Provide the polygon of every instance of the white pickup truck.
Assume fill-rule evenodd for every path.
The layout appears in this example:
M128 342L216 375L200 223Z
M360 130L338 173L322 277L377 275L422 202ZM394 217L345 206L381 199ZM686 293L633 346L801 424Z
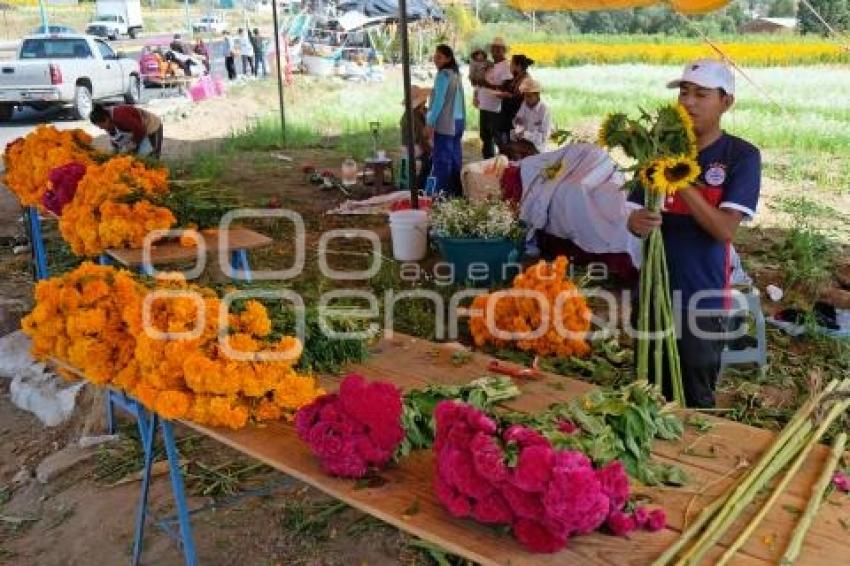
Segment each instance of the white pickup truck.
M123 96L126 102L134 104L140 102L142 89L138 62L118 54L104 41L90 36L75 34L60 34L56 35L35 35L23 38L16 61L0 61L0 121L7 121L11 118L15 108L31 107L42 111L52 106L71 106L76 119L87 119L93 105L93 101Z

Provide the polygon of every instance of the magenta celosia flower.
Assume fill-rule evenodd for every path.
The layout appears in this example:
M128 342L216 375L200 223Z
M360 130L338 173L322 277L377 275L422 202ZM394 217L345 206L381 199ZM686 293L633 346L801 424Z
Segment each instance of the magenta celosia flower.
M540 522L529 519L519 519L514 523L513 532L518 541L530 551L540 553L553 553L558 551L565 547L567 542L567 537L554 533L548 529Z
M659 531L665 528L667 523L666 514L663 509L658 508L651 511L647 522L646 527L649 531L654 532Z
M331 457L322 458L321 462L323 469L330 474L336 476L350 478L361 478L367 474L369 468L365 460L358 455L353 442L349 441L342 444L339 450Z
M562 420L558 422L558 430L566 434L571 434L579 430L577 426L572 422L568 420Z
M380 469L388 462L405 435L401 424L402 405L400 392L394 385L380 382L369 383L362 376L351 374L343 380L338 394L322 396L298 411L295 418L296 429L300 438L309 444L312 452L319 458L322 468L330 474L345 477L363 477L371 467Z
M495 490L494 486L479 475L475 470L472 457L470 452L455 448L449 449L446 459L447 463L445 468L446 472L446 479L459 491L466 496L478 499L484 498Z
M624 513L620 511L616 511L609 516L606 522L606 525L615 536L625 536L637 528L635 517Z
M616 460L610 463L596 472L601 485L602 490L609 499L611 508L609 512L620 511L629 499L629 480L624 467L620 461Z
M532 446L549 446L549 441L539 433L534 430L521 425L513 425L506 430L503 436L504 442L513 442L517 444L521 447Z
M85 174L86 170L86 165L76 162L71 162L64 165L51 169L48 175L50 186L43 196L42 203L47 209L57 215L61 215L63 208L73 199L79 182Z
M650 513L648 508L644 506L638 506L634 512L634 516L637 527L643 528L648 524L649 518Z
M836 471L833 477L833 483L838 490L845 492L850 492L850 477L845 473L841 471Z
M504 498L496 492L494 492L484 498L474 502L472 508L472 517L478 521L487 524L510 524L513 520L513 513Z
M517 540L530 551L551 553L562 549L570 536L592 532L607 524L609 531L624 536L637 527L636 518L621 511L629 498L628 478L621 463L615 461L597 471L583 452L554 449L549 441L535 430L521 425L512 426L499 435L494 421L473 407L449 400L436 406L435 469L435 494L450 514L456 517L471 517L485 524L510 524ZM643 520L650 529L667 522L662 511L648 513L643 509ZM515 456L515 464L507 465L506 450Z
M470 443L470 447L476 472L483 478L492 483L500 482L507 478L508 470L504 460L504 455L500 447L492 437L480 432L475 435Z
M547 515L564 523L568 528L571 534L583 534L591 532L597 529L602 525L609 514L610 504L609 500L602 491L601 486L593 469L589 467L584 469L557 470L552 474L552 478L543 497L543 502Z
M452 516L459 518L469 517L471 510L471 505L469 499L460 493L443 479L441 475L437 474L435 478L434 485L435 493L438 499L446 508Z
M517 465L512 476L512 483L517 487L525 491L534 492L541 492L545 490L551 477L554 458L554 452L550 446L529 446L522 449Z
M513 512L516 516L531 519L538 519L543 516L545 511L542 502L540 494L536 494L527 492L515 487L508 482L501 486L500 491L507 501Z

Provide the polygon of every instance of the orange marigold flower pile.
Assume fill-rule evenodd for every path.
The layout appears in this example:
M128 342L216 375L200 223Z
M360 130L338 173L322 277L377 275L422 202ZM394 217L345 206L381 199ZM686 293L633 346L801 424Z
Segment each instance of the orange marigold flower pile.
M561 255L553 262L540 261L514 278L512 289L500 294L485 294L477 296L472 303L473 314L470 319L470 331L476 345L480 347L488 344L498 347L514 347L543 356L582 356L591 352L586 337L590 324L591 313L584 298L567 275L567 259ZM493 335L499 333L515 333L519 339L538 329L546 325L546 332L537 338L511 340ZM488 304L492 299L493 303L495 328L488 328L486 312ZM544 320L544 315L541 303L548 305L548 326ZM559 295L561 304L560 309L556 309ZM560 324L554 319L560 312ZM532 294L539 293L536 299Z
M54 126L40 125L25 137L16 140L7 146L4 154L5 172L3 183L16 194L24 206L40 205L45 192L49 189L48 175L52 169L73 162L77 162L88 165L93 162L95 152L91 146L92 138L82 130L57 130Z
M22 320L22 328L32 339L32 353L38 360L54 356L81 370L94 384L107 384L133 361L136 341L123 321L122 303L137 295L137 284L128 272L89 263L85 263L72 272L62 276L40 281L35 288L35 306L31 313Z
M59 224L61 233L75 254L82 256L98 255L108 248L138 248L142 246L146 235L152 230L172 228L176 221L175 216L169 209L155 205L143 198L134 202L123 202L128 196L137 194L154 196L165 195L168 191L168 171L164 168L150 168L140 161L130 156L113 157L102 164L90 165L80 181L74 198L63 210Z
M143 405L169 419L188 419L200 424L241 428L252 422L287 418L323 393L312 376L298 375L293 368L301 353L301 342L290 336L271 340L272 326L264 305L249 300L241 313L230 313L221 326L222 303L213 290L188 284L178 277L162 278L151 290L140 283L127 271L85 263L71 273L40 282L36 290L36 307L21 323L25 332L33 338L33 353L39 360L53 356L79 369L91 382L117 387L139 400ZM279 353L282 359L265 361L259 358L269 352ZM219 334L226 335L227 341L219 341ZM148 313L142 311L147 301Z

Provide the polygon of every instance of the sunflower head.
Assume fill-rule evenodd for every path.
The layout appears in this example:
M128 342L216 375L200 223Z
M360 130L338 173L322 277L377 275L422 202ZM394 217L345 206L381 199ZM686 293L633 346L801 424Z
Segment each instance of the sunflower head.
M689 155L692 157L696 157L697 153L696 136L692 119L682 104L676 104L675 107L677 114L687 136L690 147Z
M699 165L692 157L685 155L673 157L666 157L655 160L646 167L642 169L640 174L644 173L650 182L646 185L652 191L658 194L672 195L678 191L691 185L698 179L701 170Z

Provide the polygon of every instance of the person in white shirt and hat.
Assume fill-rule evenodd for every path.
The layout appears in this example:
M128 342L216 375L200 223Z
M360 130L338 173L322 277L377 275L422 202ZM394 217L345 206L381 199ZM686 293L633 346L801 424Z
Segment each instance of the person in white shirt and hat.
M528 78L518 87L523 96L523 102L513 121L513 126L510 137L514 141L530 143L540 153L546 152L552 129L551 113L548 107L541 99L542 88L540 83L534 79Z
M485 78L478 91L478 106L480 113L480 137L483 145L482 155L485 160L491 158L495 155L496 145L501 146L507 142L511 125L503 123L501 112L502 106L502 99L510 95L507 91L507 86L513 78L509 61L506 57L508 47L504 39L500 37L495 37L490 46L490 52L493 59L493 67L485 74Z

